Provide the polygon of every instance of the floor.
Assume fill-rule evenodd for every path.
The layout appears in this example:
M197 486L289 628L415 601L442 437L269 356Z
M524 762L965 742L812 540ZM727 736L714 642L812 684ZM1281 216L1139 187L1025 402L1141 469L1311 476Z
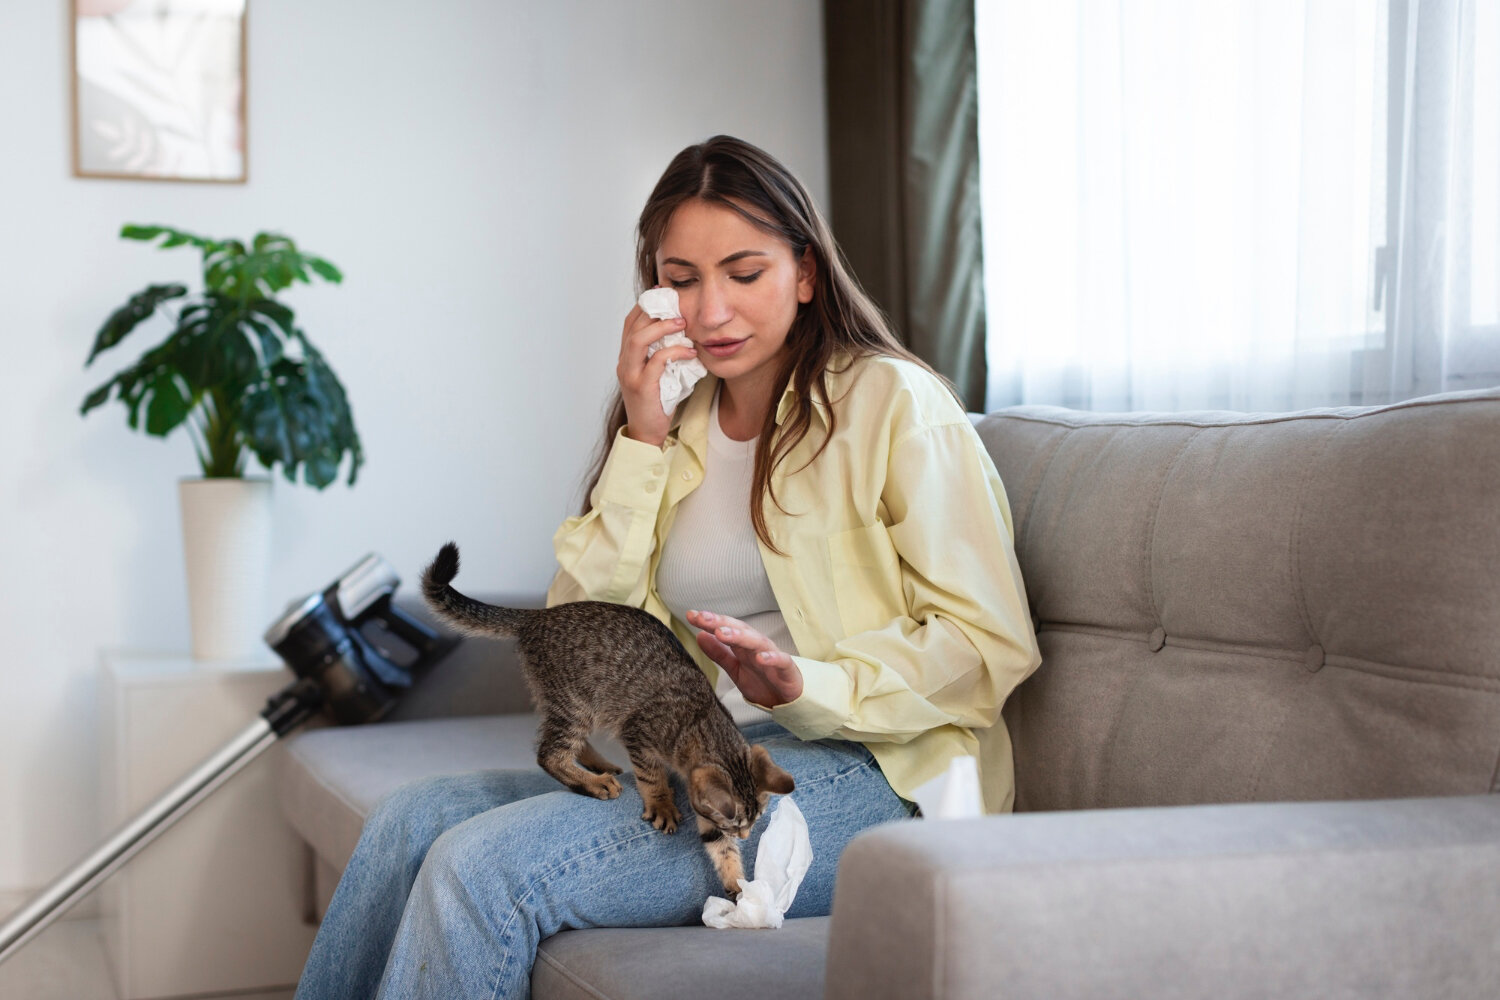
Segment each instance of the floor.
M0 998L7 1000L119 1000L112 983L101 937L99 919L62 919L45 930L0 966ZM292 992L217 994L235 1000L291 1000ZM186 997L175 1000L198 1000Z

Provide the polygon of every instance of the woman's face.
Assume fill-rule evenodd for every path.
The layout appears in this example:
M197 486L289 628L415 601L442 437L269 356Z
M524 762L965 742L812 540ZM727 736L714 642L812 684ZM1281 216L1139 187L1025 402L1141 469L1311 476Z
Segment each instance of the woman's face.
M780 364L785 342L799 305L813 299L814 267L810 251L799 261L785 241L755 226L732 209L694 198L681 204L672 214L655 257L660 284L677 289L687 334L706 368L732 387L768 387Z

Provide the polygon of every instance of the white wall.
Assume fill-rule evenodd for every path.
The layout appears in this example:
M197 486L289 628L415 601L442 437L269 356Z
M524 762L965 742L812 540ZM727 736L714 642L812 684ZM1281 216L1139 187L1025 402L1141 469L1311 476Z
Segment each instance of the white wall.
M80 400L152 342L138 333L85 372L82 365L102 318L149 281L196 280L196 256L117 240L122 222L169 223L217 237L280 229L345 270L343 286L298 287L287 299L348 388L369 461L354 489L276 485L276 547L267 621L291 598L321 587L370 550L384 554L410 584L443 540L459 540L471 589L540 590L551 576L550 533L571 508L612 381L620 326L631 304L632 225L650 187L675 151L716 132L736 133L778 154L827 204L820 5L817 0L572 2L255 0L249 34L249 184L233 186L82 180L70 177L67 3L5 3L0 12L0 392L0 642L0 890L40 885L82 854L98 836L96 673L101 648L185 650L188 643L176 479L197 474L189 440L130 433L118 402L80 419Z

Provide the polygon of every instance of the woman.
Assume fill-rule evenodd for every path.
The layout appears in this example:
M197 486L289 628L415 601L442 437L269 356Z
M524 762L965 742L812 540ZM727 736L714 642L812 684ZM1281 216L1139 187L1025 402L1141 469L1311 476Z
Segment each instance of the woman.
M583 514L566 521L554 537L559 566L548 604L590 599L638 605L670 624L712 677L720 667L747 701L771 714L744 731L796 779L795 798L808 823L815 858L788 916L827 914L839 852L868 825L912 815L912 791L961 755L977 756L988 811L1007 811L1013 799L1010 745L998 713L1007 694L1039 664L1002 484L961 408L939 377L902 347L845 269L831 235L801 184L769 154L722 135L681 152L669 165L643 211L638 230L639 286L677 288L682 320L654 320L635 307L625 319L617 371L620 387ZM373 811L328 911L303 976L298 997L411 996L525 997L539 940L563 928L695 924L707 897L722 891L689 823L668 836L644 823L634 787L607 803L568 792L540 771L478 773L419 782L393 793ZM662 411L658 385L667 364L697 357L710 373L672 415ZM647 349L669 333L685 333L693 346ZM744 847L752 860L763 821Z

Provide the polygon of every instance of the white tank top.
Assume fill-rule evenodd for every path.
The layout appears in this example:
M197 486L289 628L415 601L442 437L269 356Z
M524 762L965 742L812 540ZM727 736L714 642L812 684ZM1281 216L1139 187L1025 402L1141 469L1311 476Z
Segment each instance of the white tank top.
M764 567L750 515L750 494L753 482L755 440L740 442L729 438L719 425L719 398L716 392L708 425L708 444L703 482L679 504L656 571L656 591L675 618L684 622L687 609L710 611L738 618L770 638L782 651L795 655L797 651L776 601ZM768 714L748 704L721 669L717 691L739 725L770 718Z

